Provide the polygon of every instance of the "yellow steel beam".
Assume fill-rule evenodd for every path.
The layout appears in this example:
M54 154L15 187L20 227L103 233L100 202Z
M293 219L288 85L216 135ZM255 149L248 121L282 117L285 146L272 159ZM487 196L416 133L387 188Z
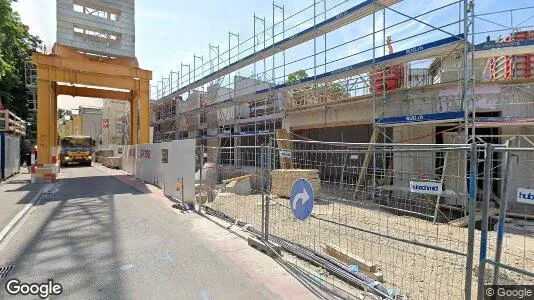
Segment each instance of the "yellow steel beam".
M114 64L110 64L96 61L77 59L62 57L54 55L47 55L39 53L33 53L32 58L33 63L39 66L43 65L61 69L75 70L77 72L91 73L103 75L125 77L145 79L148 80L152 80L152 71L141 69L136 67L122 66Z
M150 117L149 89L149 80L140 80L139 97L139 117L140 121L139 132L139 142L144 144L146 143L150 143L149 137Z
M130 144L138 144L138 102L139 96L135 96L137 97L132 98L130 102Z
M61 57L66 58L86 60L90 60L105 63L124 66L133 67L138 67L138 60L134 57L117 57L112 59L110 58L90 56L79 52L75 49L69 46L62 45L58 43L55 43L52 49L52 54Z
M57 94L66 94L74 96L92 97L123 100L130 101L130 144L149 143L150 110L149 99L149 81L152 77L152 72L135 67L100 62L81 58L74 55L68 56L46 55L34 52L32 59L37 66L38 96L37 127L38 163L52 163L52 156L58 155L55 153L57 142ZM57 85L57 82L65 82L73 84L79 84L129 90L129 92L122 92L85 87Z
M51 151L52 149L51 145L55 145L55 143L52 139L52 129L51 123L57 119L56 112L51 115L53 107L52 102L56 102L56 97L53 92L51 82L47 80L39 80L37 87L38 98L37 99L37 150L37 163L44 164L51 162Z
M122 89L131 90L135 90L138 85L137 84L135 79L126 77L110 76L105 76L101 74L95 74L79 72L75 70L60 69L54 68L49 68L45 66L38 66L38 80L46 80L60 82L65 82L73 84L83 84L87 85Z
M108 99L112 99L129 101L131 96L131 92L125 92L108 90L92 88L72 86L57 85L56 90L56 95L68 95L73 96L88 97Z

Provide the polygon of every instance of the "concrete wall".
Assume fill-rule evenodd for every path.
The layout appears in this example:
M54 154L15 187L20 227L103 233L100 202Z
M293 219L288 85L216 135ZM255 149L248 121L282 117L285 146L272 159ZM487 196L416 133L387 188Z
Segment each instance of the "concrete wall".
M244 95L250 94L256 91L262 90L270 87L271 85L270 83L246 77L236 76L234 78L234 94L236 98L238 98ZM243 104L235 107L235 116L238 118L246 118L250 116L250 109L248 104Z
M207 96L211 103L215 103L223 101L232 98L234 93L233 89L225 87L220 87L219 84L214 84L207 88L208 95ZM222 121L234 119L235 111L234 107L225 108L219 109L213 113L217 121Z
M125 117L129 119L130 110L129 109L129 104L127 101L113 100L103 100L102 117L103 122L106 118L109 122L109 128L102 128L102 147L107 148L112 145L123 144L127 144L129 137L129 129L128 122L125 123Z
M79 112L81 119L81 126L82 130L81 134L84 135L91 136L95 140L99 142L102 132L102 110L98 108L79 107Z
M325 111L324 109L319 110L297 111L290 112L283 121L283 127L287 129L295 128L296 129L330 127L364 124L370 124L372 120L372 111L370 101L366 100L348 105L338 106L329 108Z
M118 56L135 57L135 9L134 0L120 0L116 1L106 0L57 0L57 42L64 45L70 46L85 52L110 56ZM91 14L85 11L88 9L92 12L94 8L100 12ZM80 12L74 10L82 7L86 7ZM92 34L88 31L100 33L98 35ZM81 28L84 32L76 32Z

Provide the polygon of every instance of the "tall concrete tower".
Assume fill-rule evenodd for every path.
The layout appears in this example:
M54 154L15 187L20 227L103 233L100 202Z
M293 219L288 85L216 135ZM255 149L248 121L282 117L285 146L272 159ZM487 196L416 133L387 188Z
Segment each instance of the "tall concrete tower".
M98 55L106 57L135 57L135 9L134 0L57 0L57 43L62 45L69 46L80 52L90 55Z

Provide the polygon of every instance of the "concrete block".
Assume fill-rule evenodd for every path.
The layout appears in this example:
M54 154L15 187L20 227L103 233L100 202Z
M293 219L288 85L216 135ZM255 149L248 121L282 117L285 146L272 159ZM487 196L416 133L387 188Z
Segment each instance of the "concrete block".
M271 242L267 245L262 241L258 239L255 237L249 237L248 240L248 244L259 251L272 257L277 257L281 255L281 248L280 246L276 244Z
M231 182L227 184L225 188L227 192L232 193L239 195L250 195L252 192L252 188L250 178L243 178L238 180L232 181Z

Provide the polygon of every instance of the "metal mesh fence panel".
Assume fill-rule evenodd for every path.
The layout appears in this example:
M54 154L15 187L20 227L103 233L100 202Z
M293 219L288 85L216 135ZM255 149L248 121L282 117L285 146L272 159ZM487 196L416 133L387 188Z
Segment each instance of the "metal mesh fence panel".
M262 228L263 221L264 195L262 197L262 178L261 157L262 147L248 146L237 146L235 147L200 147L199 156L204 159L201 166L202 172L201 180L202 184L201 191L201 197L197 197L200 204L215 210L221 212L237 221L242 221L258 229Z
M285 145L290 145L292 150L276 149L279 159L291 160L292 169L271 171L271 192L269 226L270 233L319 253L341 261L390 290L391 294L401 294L413 299L456 299L465 298L466 270L470 254L468 224L463 217L468 211L469 194L468 167L471 145L410 145L330 143L310 141L286 140ZM315 191L315 205L311 217L304 221L297 221L293 215L287 189L291 189L292 180L297 177L308 177ZM433 186L438 186L441 191L433 193Z
M488 144L487 147L485 163L483 205L484 210L481 235L480 266L484 266L479 269L479 293L485 293L484 286L493 284L506 285L534 285L534 144L524 138L513 138L504 145L496 146Z

